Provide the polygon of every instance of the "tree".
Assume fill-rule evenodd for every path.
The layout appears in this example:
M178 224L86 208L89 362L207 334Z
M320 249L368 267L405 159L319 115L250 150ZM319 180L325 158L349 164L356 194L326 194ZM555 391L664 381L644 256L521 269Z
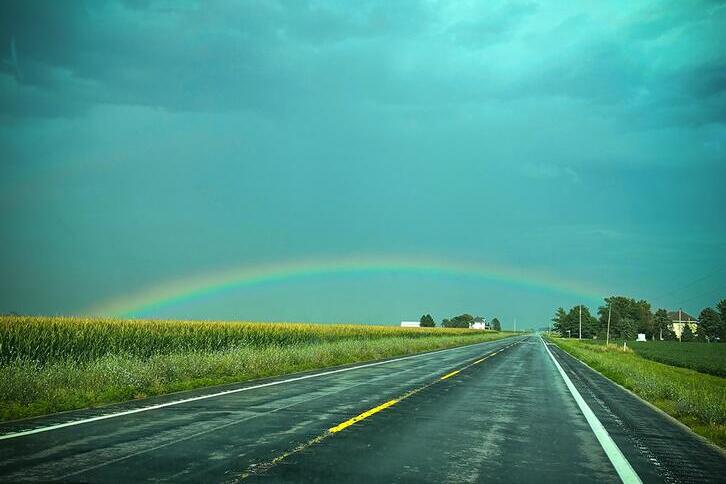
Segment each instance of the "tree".
M454 324L454 328L468 328L474 321L474 317L470 314L465 313L454 317L450 319Z
M470 328L470 323L474 323L474 317L467 313L456 316L449 320L443 320L447 322L446 323L445 327L456 328ZM444 325L444 323L441 324Z
M717 305L718 311L720 315L720 325L719 336L720 342L726 342L726 299L722 299Z
M681 341L684 342L690 342L694 340L694 334L691 328L689 323L685 323L681 335Z
M637 326L636 325L636 321L631 318L625 317L627 318L621 318L615 328L616 333L620 339L634 339Z
M605 298L606 305L598 307L600 329L599 333L601 338L607 338L608 322L608 318L610 318L610 340L615 339L619 336L616 329L618 326L621 318L620 313L617 307L612 307L612 303L608 303L608 298Z
M719 336L721 328L721 319L719 313L710 307L707 307L701 311L698 320L699 320L698 333L699 339L711 342L716 340Z
M423 314L420 319L420 323L421 327L435 327L435 322L431 315L429 314Z
M606 304L599 307L598 312L600 319L601 332L606 328L607 324L608 309L612 310L611 317L611 338L622 338L623 336L617 332L613 333L613 328L620 328L620 318L628 318L634 323L633 334L637 331L646 334L646 337L651 338L655 332L652 313L650 304L644 300L635 301L635 299L622 296L612 296L604 299Z
M562 336L567 336L569 331L571 331L571 325L567 314L563 308L559 307L556 311L554 317L552 318L553 326L553 330L557 332Z
M572 336L578 335L580 330L580 311L581 309L582 321L582 331L581 338L590 338L597 334L598 324L597 319L592 316L587 307L578 305L571 308L567 316L569 327Z
M675 339L675 335L670 327L671 323L670 319L665 309L658 309L655 314L653 318L653 326L656 338L660 340L671 340Z
M491 322L492 329L496 331L501 331L501 324L498 318L494 317Z
M634 314L634 319L636 322L636 328L638 333L644 333L648 339L652 339L654 332L654 328L652 320L653 316L651 309L650 303L644 300L638 300L634 305L632 309Z

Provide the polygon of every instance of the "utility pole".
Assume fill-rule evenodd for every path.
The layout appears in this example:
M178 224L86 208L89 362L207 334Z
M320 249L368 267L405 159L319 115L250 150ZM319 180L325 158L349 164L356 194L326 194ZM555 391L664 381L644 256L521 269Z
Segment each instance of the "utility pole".
M607 323L606 342L606 349L609 343L609 333L611 317L611 304L609 301L608 308L608 319Z
M515 317L514 319L514 330L515 334L517 330L516 328L516 325L517 321Z
M582 305L580 305L579 308L579 329L578 340L581 340L582 322Z
M682 314L682 308L679 308L678 317L679 329L680 327L681 331L679 337L679 342L682 342L682 337L684 326L681 326Z

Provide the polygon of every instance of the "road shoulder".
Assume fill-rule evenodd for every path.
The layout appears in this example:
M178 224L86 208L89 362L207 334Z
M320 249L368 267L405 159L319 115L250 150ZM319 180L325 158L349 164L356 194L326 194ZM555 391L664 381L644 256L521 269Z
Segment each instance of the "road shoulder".
M721 450L663 412L606 377L552 343L549 347L574 384L631 463L644 482L718 482L726 469L726 454Z

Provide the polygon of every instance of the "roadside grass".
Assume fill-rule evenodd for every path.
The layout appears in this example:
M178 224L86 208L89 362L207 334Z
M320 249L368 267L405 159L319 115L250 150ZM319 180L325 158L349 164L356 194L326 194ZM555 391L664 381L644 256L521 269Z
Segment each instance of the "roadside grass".
M685 424L699 434L707 438L722 448L726 448L726 378L700 373L694 370L672 366L644 358L631 348L623 349L622 345L612 344L608 346L559 338L548 338L561 348L576 357L614 381L627 388Z
M379 326L228 322L159 321L132 321L105 319L22 317L0 317L0 420L11 420L147 397L178 391L384 358L505 338L514 333L434 328L404 328Z

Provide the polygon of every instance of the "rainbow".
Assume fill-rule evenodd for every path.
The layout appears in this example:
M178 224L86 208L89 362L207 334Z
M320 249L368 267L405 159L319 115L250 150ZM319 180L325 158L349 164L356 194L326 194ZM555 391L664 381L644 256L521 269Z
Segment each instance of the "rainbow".
M102 302L88 309L87 314L121 317L130 317L137 314L149 312L233 289L318 276L331 276L347 274L407 274L434 277L464 278L505 283L511 285L532 288L570 295L590 301L599 299L604 292L586 284L561 279L542 273L492 264L468 263L446 260L424 259L414 259L403 257L349 257L330 259L310 259L216 271L211 273L197 275L148 287L133 293Z

